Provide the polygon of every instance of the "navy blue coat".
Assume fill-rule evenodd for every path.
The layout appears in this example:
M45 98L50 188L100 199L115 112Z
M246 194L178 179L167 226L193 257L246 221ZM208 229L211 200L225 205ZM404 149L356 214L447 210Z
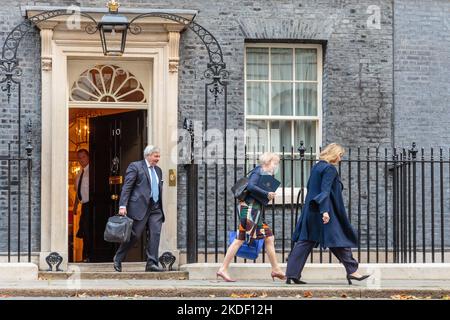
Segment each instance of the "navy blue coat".
M268 196L269 192L261 188L257 185L261 176L265 174L261 166L256 166L249 174L247 189L248 193L244 200L248 203L252 200L255 200L259 202L255 197L256 196L260 198L267 199L267 201L259 204L264 205L268 203Z
M336 168L324 160L320 160L312 168L310 176L307 185L307 194L300 218L299 217L293 237L294 242L301 240L315 241L319 245L324 248L342 247L351 248L357 247L357 236L347 217L342 194L343 185L341 181ZM328 224L323 224L322 215L324 212L328 212L330 217Z

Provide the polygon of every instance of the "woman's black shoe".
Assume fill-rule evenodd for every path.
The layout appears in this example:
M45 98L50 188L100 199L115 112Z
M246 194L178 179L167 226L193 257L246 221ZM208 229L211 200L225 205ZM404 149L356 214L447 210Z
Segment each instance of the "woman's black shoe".
M306 282L300 280L295 278L287 278L286 283L287 284L291 284L292 281L295 284L306 284Z
M359 278L351 275L347 275L348 284L351 285L352 283L351 279L352 280L354 280L361 281L368 278L369 277L371 276L369 275L364 275L360 277Z

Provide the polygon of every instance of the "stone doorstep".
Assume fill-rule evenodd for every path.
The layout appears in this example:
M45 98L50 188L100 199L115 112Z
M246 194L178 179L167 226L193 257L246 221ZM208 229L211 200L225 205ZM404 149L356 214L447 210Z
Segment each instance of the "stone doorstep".
M450 280L450 263L431 263L429 264L360 264L359 269L361 273L374 275L371 281L375 283L380 280ZM240 280L255 280L270 279L271 266L267 263L232 263L229 270L230 277ZM345 268L340 264L311 264L307 263L302 273L302 279L306 280L345 280ZM197 263L182 265L179 270L189 272L189 280L211 280L216 279L216 273L221 264L219 263ZM283 270L286 270L286 264L280 264Z
M129 297L138 299L150 297L167 298L252 298L258 299L269 298L295 298L300 299L323 298L346 298L387 299L391 299L395 296L410 296L410 299L418 298L425 299L441 299L445 296L450 296L450 289L404 289L386 288L374 289L356 286L345 288L318 288L303 286L281 287L272 287L268 288L258 287L250 287L246 288L240 287L225 286L221 287L201 286L194 287L182 286L175 287L131 288L87 288L83 289L55 288L2 288L0 298L17 297L71 297L78 298L101 297Z
M38 280L38 266L33 263L0 263L0 281L5 281L3 280L11 281L34 280Z
M98 280L113 279L121 280L119 279L142 280L188 280L189 276L188 272L182 271L154 272L146 272L142 271L138 272L117 272L113 271L105 272L72 272L39 272L39 280L72 280L70 281L79 280Z

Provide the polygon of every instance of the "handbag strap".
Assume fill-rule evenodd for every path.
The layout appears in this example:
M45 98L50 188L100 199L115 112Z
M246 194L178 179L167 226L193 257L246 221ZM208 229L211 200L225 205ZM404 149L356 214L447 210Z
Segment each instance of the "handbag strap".
M246 176L248 178L258 167L257 165L256 167L249 171Z

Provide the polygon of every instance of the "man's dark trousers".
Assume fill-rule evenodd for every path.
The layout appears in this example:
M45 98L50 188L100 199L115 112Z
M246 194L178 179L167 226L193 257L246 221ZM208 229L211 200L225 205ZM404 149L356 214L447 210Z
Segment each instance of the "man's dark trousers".
M154 203L152 199L146 214L142 220L134 220L132 228L132 233L129 242L123 243L120 246L115 256L115 261L122 262L126 257L127 253L140 238L147 227L149 232L146 251L147 261L147 265L158 265L158 255L162 225L163 221L163 215L159 203Z
M93 224L92 207L91 202L87 202L82 204L81 210L81 214L79 222L79 229L77 233L77 237L83 239L83 259L92 259L91 254L92 256L93 250Z

